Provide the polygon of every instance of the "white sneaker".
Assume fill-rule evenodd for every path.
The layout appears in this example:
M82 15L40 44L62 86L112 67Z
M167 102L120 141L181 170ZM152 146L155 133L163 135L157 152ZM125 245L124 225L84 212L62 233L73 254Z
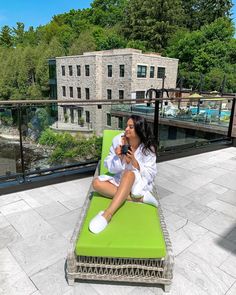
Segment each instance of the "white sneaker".
M149 204L154 206L157 207L158 207L158 202L154 196L149 192L146 192L144 195L143 199L143 203Z
M101 211L90 221L89 226L89 230L93 233L97 234L104 230L108 224L108 223L105 217L104 217L101 215L105 212L103 211Z

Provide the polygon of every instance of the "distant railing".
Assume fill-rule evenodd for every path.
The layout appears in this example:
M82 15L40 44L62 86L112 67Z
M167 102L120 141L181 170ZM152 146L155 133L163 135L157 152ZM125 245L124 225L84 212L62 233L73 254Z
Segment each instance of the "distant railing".
M59 100L32 100L10 101L0 101L0 184L13 179L19 182L25 182L36 176L46 176L57 172L74 171L78 168L85 167L93 169L99 158L100 153L102 129L124 129L129 114L136 114L144 116L153 125L155 137L159 147L159 155L185 148L194 148L221 140L230 140L234 113L235 97L225 97L220 100L208 98L200 99L192 99L171 97L165 98L130 100L77 100L73 99Z

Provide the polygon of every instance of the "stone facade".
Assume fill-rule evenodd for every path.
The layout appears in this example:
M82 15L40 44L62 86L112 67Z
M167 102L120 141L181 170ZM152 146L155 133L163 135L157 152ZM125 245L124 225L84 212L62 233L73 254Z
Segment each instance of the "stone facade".
M143 98L147 89L152 88L162 88L162 78L157 76L159 74L165 75L165 88L175 88L177 75L178 63L177 59L163 57L157 54L143 54L140 50L132 49L114 49L114 50L87 52L82 55L76 56L56 57L57 79L57 86L58 100L74 99L79 102L80 99L89 99L93 100L110 99L121 99ZM109 116L111 107L109 105L89 106L73 106L69 104L59 108L59 121L71 124L79 124L79 115L84 118L86 127L93 129L95 133L100 134L104 128L118 128L119 118L111 117L111 126L107 125L107 115ZM86 75L86 67L89 68L89 75ZM80 67L80 73L78 73L78 67ZM78 91L82 92L78 97ZM63 76L62 70L66 71Z

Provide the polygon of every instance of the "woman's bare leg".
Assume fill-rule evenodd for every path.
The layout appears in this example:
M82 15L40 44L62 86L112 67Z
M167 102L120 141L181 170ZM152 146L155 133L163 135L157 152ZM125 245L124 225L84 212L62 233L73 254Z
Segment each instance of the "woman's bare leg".
M108 181L101 181L97 178L95 178L92 183L94 190L104 196L111 198L113 198L115 194L117 191L118 187L114 185Z
M112 216L116 211L123 203L128 197L129 199L129 194L130 194L133 183L134 183L135 177L134 173L131 171L125 171L122 176L120 184L108 208L104 211L103 215L108 221L110 220Z

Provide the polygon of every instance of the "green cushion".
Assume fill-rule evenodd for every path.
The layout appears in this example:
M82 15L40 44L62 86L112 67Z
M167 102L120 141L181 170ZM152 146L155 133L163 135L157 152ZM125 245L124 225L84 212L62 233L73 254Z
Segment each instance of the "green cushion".
M165 257L166 253L166 248L164 239L157 210L155 207L144 204L132 202L125 202L114 216L105 230L98 234L94 234L89 231L88 226L91 219L99 212L107 208L111 201L112 200L101 196L97 193L94 193L78 239L77 239L75 251L77 255L88 256L133 258L158 258ZM113 137L120 133L120 130L105 130L103 137L103 144L101 162L100 174L107 174L108 172L103 163L105 158L109 152Z
M112 200L100 196L95 192L92 200L79 237L76 244L76 254L84 256L114 257L139 258L158 258L165 257L166 253L165 244L158 214L155 207L145 204L130 202L125 202L124 204L114 216L105 230L98 234L94 234L89 231L88 226L91 219L100 211L105 209Z
M117 135L123 132L124 131L118 130L104 130L103 135L102 152L100 168L100 175L103 174L108 174L108 172L107 168L104 167L104 160L107 156L109 153L110 148L112 143L112 139Z

